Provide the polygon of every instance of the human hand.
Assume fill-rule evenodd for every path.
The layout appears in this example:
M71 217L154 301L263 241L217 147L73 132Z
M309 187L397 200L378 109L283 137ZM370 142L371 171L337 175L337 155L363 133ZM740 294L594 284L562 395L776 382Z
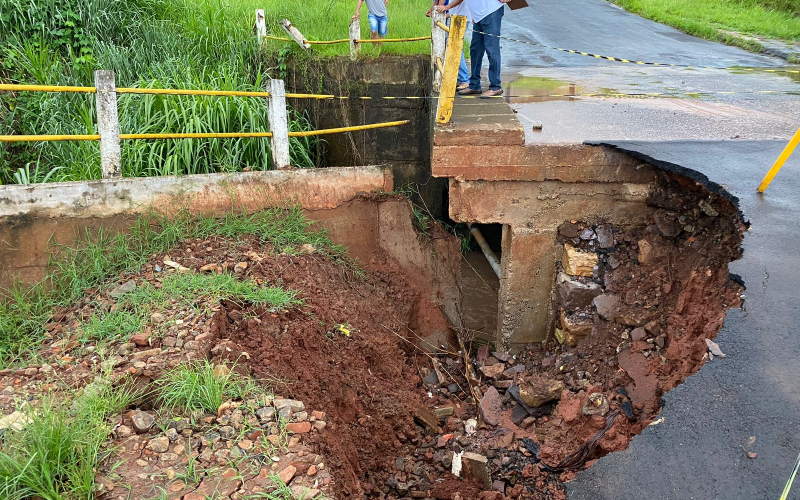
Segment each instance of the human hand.
M506 4L504 3L508 3L512 0L499 0L500 2Z
M437 11L441 13L445 12L448 10L448 6L442 5L438 5L436 8Z
M351 20L354 21L359 19L360 17L360 15L358 14L356 14L352 16Z

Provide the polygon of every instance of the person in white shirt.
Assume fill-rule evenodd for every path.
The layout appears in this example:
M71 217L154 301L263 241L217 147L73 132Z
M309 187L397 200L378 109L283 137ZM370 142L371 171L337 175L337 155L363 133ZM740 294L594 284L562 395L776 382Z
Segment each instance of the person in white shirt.
M471 74L468 88L459 90L459 95L479 94L483 97L495 97L503 94L500 77L501 63L500 38L502 18L504 14L503 6L511 0L450 0L449 5L440 5L436 8L441 12L453 11L458 8L461 12L466 9L473 23L473 37L470 45L471 67ZM489 58L489 89L483 93L481 83L481 72L484 53Z

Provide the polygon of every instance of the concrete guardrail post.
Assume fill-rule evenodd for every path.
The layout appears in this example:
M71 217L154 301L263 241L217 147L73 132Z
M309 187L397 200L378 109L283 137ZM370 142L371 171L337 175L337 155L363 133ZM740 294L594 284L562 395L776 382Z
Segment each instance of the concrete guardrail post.
M106 70L96 70L94 74L96 93L96 107L98 130L100 137L100 149L102 178L121 178L121 156L116 89L115 84L115 72Z
M288 130L288 120L284 80L270 79L270 95L268 103L268 117L270 128L272 135L271 139L273 167L276 169L281 169L290 167L290 148Z
M257 36L259 49L261 50L263 49L263 45L266 41L266 34L267 34L264 9L255 9L255 19L254 30Z
M431 67L433 78L433 91L437 93L441 92L442 78L442 72L440 69L444 65L446 46L447 34L444 30L437 26L437 22L446 23L446 14L438 12L434 7L431 17L432 21L431 42Z
M356 18L351 20L349 27L350 51L350 56L352 60L355 60L358 56L360 52L360 44L357 42L360 38L360 18Z

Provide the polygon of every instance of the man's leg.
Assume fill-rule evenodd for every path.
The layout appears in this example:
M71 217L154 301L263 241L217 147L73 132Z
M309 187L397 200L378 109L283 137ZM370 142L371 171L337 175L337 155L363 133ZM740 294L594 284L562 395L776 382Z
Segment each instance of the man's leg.
M377 17L369 13L368 18L371 34L371 39L376 39L378 36L379 26L379 22Z
M501 32L501 23L504 13L504 6L488 16L485 20L485 32L494 36L485 36L485 48L489 61L489 71L488 73L490 85L489 90L501 90L501 81L500 77L501 69L501 59L500 38L498 38Z
M471 66L470 89L473 90L481 90L481 78L482 62L485 51L485 42L484 35L480 32L484 31L482 24L479 22L474 24L474 28L472 40L470 44Z
M384 16L378 19L379 23L379 39L384 39L388 32L388 16ZM382 48L382 41L377 44Z

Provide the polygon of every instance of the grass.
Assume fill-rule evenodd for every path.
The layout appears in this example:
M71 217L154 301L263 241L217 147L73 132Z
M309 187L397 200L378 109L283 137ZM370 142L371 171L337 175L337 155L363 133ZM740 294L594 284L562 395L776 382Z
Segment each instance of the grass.
M719 29L783 40L792 41L800 41L800 0L614 0L614 2L627 10L661 23L667 24L692 35L712 40L725 41L725 37L720 35Z
M65 404L52 400L44 400L36 410L29 413L31 420L22 430L8 432L0 437L0 497L9 500L23 500L34 498L45 500L82 500L94 498L94 479L102 447L110 429L106 417L124 409L139 397L128 384L115 389L108 387L83 399L83 403L77 413L73 413Z
M264 90L267 76L277 74L260 53L251 31L253 11L231 0L5 0L0 15L0 81L55 85L93 85L93 69L114 69L118 86L234 90ZM148 96L126 95L119 99L120 129L122 133L268 131L266 99L227 97ZM122 167L124 176L176 175L212 172L271 169L271 153L268 139L186 140L124 141L122 145ZM95 142L0 143L0 181L7 183L26 183L100 178L99 147ZM0 134L89 134L96 133L94 96L88 94L24 93L0 95ZM291 138L292 165L302 167L313 167L314 138ZM290 130L306 130L310 127L304 117L290 110Z
M238 399L252 396L263 392L260 388L252 379L238 375L232 370L224 374L215 374L215 364L205 360L199 362L180 365L166 372L156 385L156 389L160 402L167 408L180 410L189 413L193 410L202 410L208 413L216 413L223 402L232 399Z
M289 19L303 34L308 40L332 40L349 38L349 23L355 12L357 0L319 0L315 2L264 2L260 0L245 0L239 5L244 14L251 13L258 8L264 8L268 33L275 36L286 37L286 33L280 28L279 21L284 18ZM431 20L424 15L433 3L428 0L391 0L387 8L388 18L388 31L387 38L406 38L424 36L429 36L431 31ZM427 40L418 42L386 43L381 47L362 47L362 54L366 56L382 54L394 54L409 55L430 53L430 44ZM314 52L324 56L349 54L349 43L332 45L319 45L312 48ZM361 10L360 20L362 38L370 38L368 18L368 11L365 4ZM285 42L269 41L269 47L283 47ZM292 42L292 50L296 52L303 50Z
M17 284L5 292L7 299L0 302L0 367L29 359L47 336L43 326L57 309L70 307L85 297L87 290L101 287L110 277L141 268L152 255L166 252L181 240L219 235L231 238L254 235L264 243L272 245L280 252L306 245L313 245L319 253L338 259L352 267L344 256L343 248L332 243L325 232L314 227L298 208L263 210L252 215L232 213L220 218L195 217L183 212L169 218L146 216L137 220L128 234L113 234L101 230L95 233L87 232L82 242L73 248L57 247L51 261L49 274L43 281L31 286ZM290 297L272 295L275 291L253 289L237 283L236 293L245 293L251 301L285 300ZM98 336L113 335L114 325L124 320L124 316L101 319L90 328L90 333ZM211 278L204 286L206 291L221 293L222 278ZM128 300L141 295L135 292ZM186 286L176 282L173 287Z
M295 497L289 486L285 484L277 474L271 473L268 477L272 484L272 488L270 492L262 491L246 497L247 500L311 500L312 497L302 495L299 497ZM324 495L320 494L313 498L315 500L323 500L325 499Z

